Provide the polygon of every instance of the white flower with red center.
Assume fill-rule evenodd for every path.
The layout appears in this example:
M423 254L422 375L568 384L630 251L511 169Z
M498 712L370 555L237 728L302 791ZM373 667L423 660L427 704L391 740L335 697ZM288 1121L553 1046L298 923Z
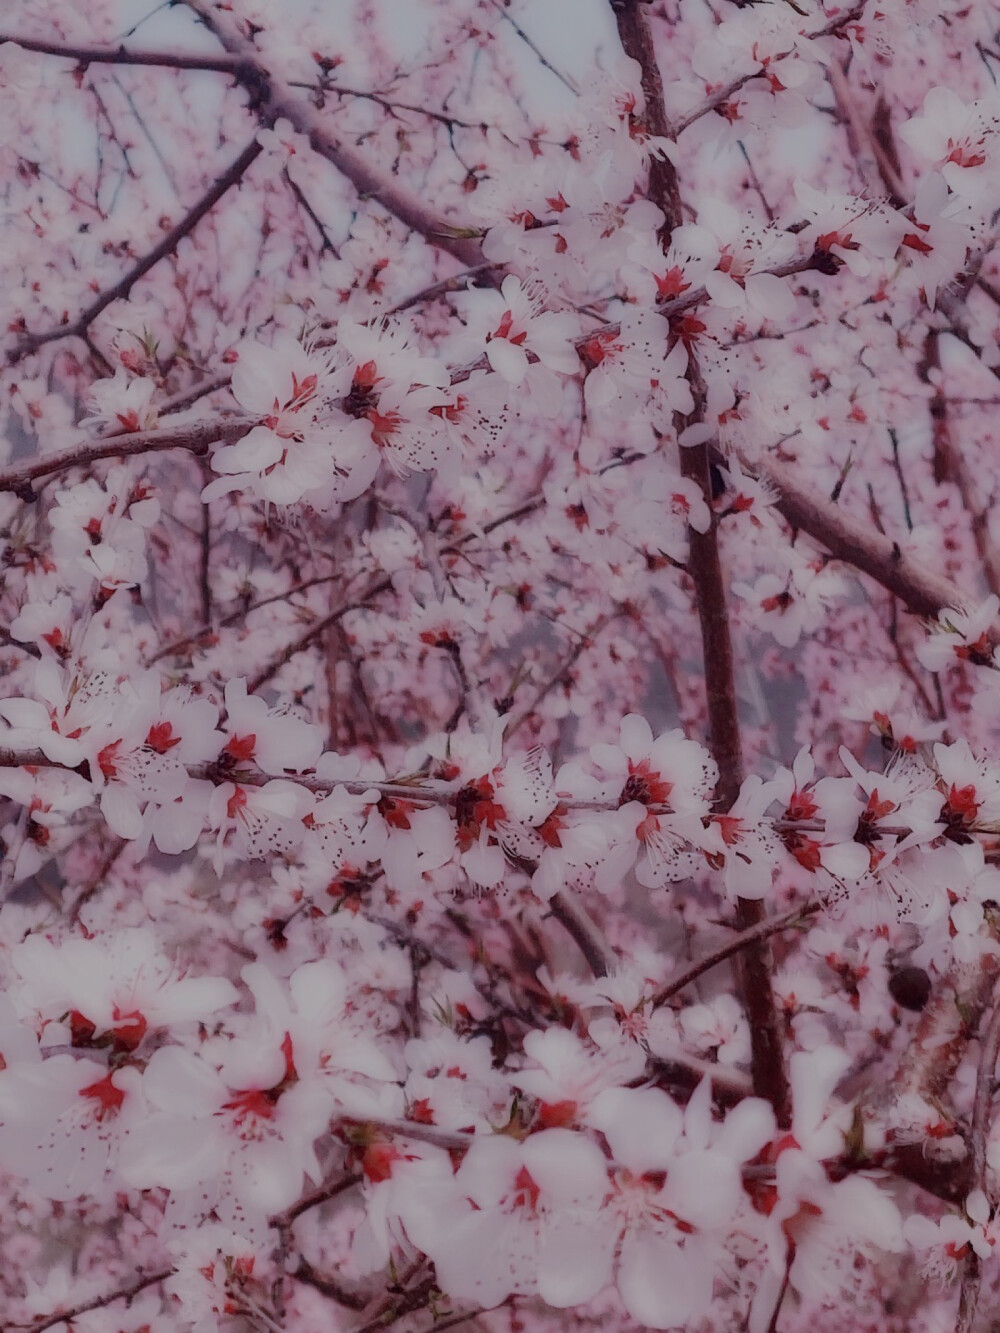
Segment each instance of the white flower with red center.
M248 413L263 418L264 427L279 439L293 439L314 417L332 376L332 360L328 353L309 349L286 333L278 333L272 346L257 342L244 342L238 349L231 385L235 398Z
M538 1100L536 1119L539 1126L546 1128L568 1127L586 1122L587 1113L595 1098L607 1087L619 1087L643 1075L646 1065L645 1055L638 1045L620 1042L604 1050L565 1028L556 1026L540 1031L528 1031L523 1040L524 1053L534 1064L508 1075L511 1084Z
M949 186L957 195L979 201L990 188L997 155L1000 108L996 97L967 103L951 88L935 87L928 90L924 98L923 113L899 125L899 136L921 158L936 165Z
M366 406L382 392L392 388L407 389L418 386L446 389L449 385L448 371L437 358L422 355L411 343L409 331L397 322L385 319L365 324L345 315L339 320L336 330L336 380L338 387L349 395L343 409L351 415L356 407Z
M991 667L994 663L997 614L1000 609L1000 597L992 595L981 604L964 610L948 608L941 611L927 638L917 646L917 655L921 665L931 672L939 672L949 666L964 662L974 665Z
M256 1269L266 1271L264 1254L243 1237L216 1223L208 1222L170 1238L167 1245L173 1261L173 1272L163 1285L164 1292L176 1302L185 1327L192 1333L216 1333L220 1323L244 1312L239 1299L244 1289L252 1280Z
M118 704L121 684L107 671L95 670L87 674L61 669L53 659L42 659L34 669L33 690L40 700L17 697L0 700L0 716L8 725L8 729L0 732L5 744L15 748L39 747L52 762L75 768L86 759L93 769L98 766L98 753L109 737L111 719Z
M404 1053L409 1072L405 1084L408 1119L420 1124L436 1125L446 1129L489 1133L494 1127L506 1124L510 1118L511 1092L506 1080L494 1066L491 1043L486 1036L467 1039L443 1028L428 1037L407 1041Z
M214 863L217 873L221 874L225 863L224 845L228 834L233 832L232 847L237 855L257 859L290 853L299 846L306 831L302 821L310 811L313 796L303 788L282 780L273 780L261 786L236 783L223 783L215 787L208 802L207 824L218 832Z
M664 255L656 229L652 226L632 244L629 250L629 263L623 266L623 276L628 287L639 298L640 306L655 302L667 303L693 293L718 263L719 251L716 239L708 229L694 224L685 224L672 230L669 248Z
M381 846L380 858L389 886L409 897L417 895L425 886L423 874L440 868L452 859L455 849L455 826L448 812L440 805L421 804L419 787L414 787L413 801L395 796L383 796L369 813L367 829L369 836Z
M968 200L951 193L944 178L939 173L929 173L920 181L915 194L911 215L911 229L904 233L901 243L901 252L916 275L931 309L935 308L937 288L947 284L962 269L968 249L974 244L976 215Z
M719 836L716 848L708 853L709 863L723 870L726 891L729 896L756 899L764 898L770 889L774 872L783 859L781 842L765 815L773 803L781 797L783 783L765 782L757 775L750 775L743 782L738 798L727 813L713 816L710 827Z
M131 1133L144 1123L147 1109L142 1092L142 1076L138 1069L127 1065L114 1069L89 1058L60 1054L35 1064L23 1063L0 1071L0 1167L32 1185L45 1198L60 1201L86 1196L93 1199L109 1199L118 1185L116 1172Z
M915 708L900 701L902 689L900 682L886 682L858 692L844 709L843 717L869 723L871 732L908 754L915 754L923 743L939 739L945 725L928 720Z
M689 553L689 529L702 533L707 532L711 524L711 513L697 482L681 476L670 468L660 456L644 471L640 496L629 490L623 490L614 507L614 527L630 548L641 550L651 568L660 569L667 561L685 562Z
M152 430L158 425L159 412L152 402L157 387L152 379L129 377L123 367L118 367L113 377L95 381L88 392L92 409L91 415L81 421L81 425L95 425L101 427L104 434L132 433Z
M19 981L13 992L18 1009L32 1024L47 1044L67 1042L78 1048L109 1048L118 1054L136 1051L148 1033L206 1019L213 1013L238 1001L236 989L225 978L187 977L167 959L150 928L128 928L109 936L86 939L68 939L56 944L40 935L31 935L12 951L11 962Z
M788 1283L806 1299L833 1301L857 1282L862 1261L882 1251L898 1252L903 1246L900 1214L894 1202L873 1180L860 1174L833 1182L821 1164L840 1155L852 1121L853 1107L833 1100L833 1090L851 1061L845 1052L828 1045L808 1053L796 1052L788 1062L794 1112L790 1131L773 1140L762 1156L763 1163L774 1163L775 1181L751 1185L756 1212L766 1219L764 1233L767 1261L752 1307L751 1322L772 1311L786 1274Z
M282 333L271 348L259 343L243 343L233 378L233 391L240 404L263 421L235 444L219 447L212 455L212 468L222 475L203 489L202 498L205 502L234 490L246 489L266 500L283 505L295 503L310 492L328 491L335 501L352 498L369 486L378 463L370 458L370 437L364 427L330 406L337 386L334 354L309 347Z
M551 762L547 753L539 747L523 755L514 756L485 775L464 786L456 799L457 843L463 853L462 864L476 883L488 884L481 874L498 872L497 883L505 868L505 855L531 872L546 841L547 822L558 804L553 788ZM475 838L480 856L471 865L469 855ZM484 864L482 853L489 858Z
M933 772L914 760L904 757L892 761L884 774L863 769L844 746L839 755L852 778L827 777L816 783L813 792L818 814L824 825L824 844L819 852L822 865L839 879L856 880L869 873L884 873L903 852L918 844L930 841L942 831L939 819L941 803Z
M777 643L786 648L795 647L802 634L814 631L826 619L832 604L846 594L846 584L842 577L820 560L807 561L789 551L788 573L766 573L761 575L752 586L738 581L732 584L734 594L744 599L753 613L753 624L771 634Z
M315 768L323 748L323 739L319 728L287 711L270 708L264 700L255 695L248 695L244 678L236 678L228 682L225 689L226 720L223 726L229 737L221 751L220 761L234 766L251 762L268 773L299 772Z
M623 814L628 814L635 820L633 852L641 853L635 874L641 883L651 888L688 875L705 862L701 853L707 842L704 821L708 815L718 772L713 760L699 743L687 739L679 729L654 737L647 720L633 713L622 720L618 745L593 745L590 754L595 763L613 778L598 787L600 794L615 799Z
M982 1260L994 1255L998 1238L997 1230L991 1221L991 1209L984 1193L976 1189L966 1200L964 1208L965 1216L948 1212L935 1221L923 1214L911 1214L903 1224L903 1237L919 1254L918 1265L922 1273L939 1285L949 1285L954 1281L971 1250Z
M283 984L263 964L250 964L241 973L255 1000L255 1030L262 1045L288 1044L298 1079L317 1078L335 1099L338 1109L349 1115L373 1114L384 1107L379 1099L382 1084L395 1084L400 1074L361 1013L354 1008L344 970L330 958L302 964Z
M580 356L588 370L584 384L587 406L591 409L626 403L638 403L647 399L667 357L667 336L670 329L662 316L651 310L627 308L622 315L618 331L599 330L580 347Z
M565 375L575 375L581 367L573 342L579 331L576 317L567 313L554 313L543 310L543 295L540 288L524 284L513 274L504 279L500 292L485 290L470 293L467 305L470 337L483 343L490 366L509 384L517 387L525 380L529 370L529 353L548 370Z
M208 760L216 754L219 735L215 729L217 710L209 701L193 699L189 690L179 688L162 695L159 675L151 670L132 681L122 682L113 721L106 728L112 738L100 747L91 768L92 781L101 794L101 813L115 833L126 839L137 839L140 852L154 836L160 849L185 850L193 845L202 827L202 818L191 818L190 804L196 795L205 795L208 787L189 778L187 766ZM96 727L94 746L104 739Z
M475 1137L454 1178L405 1201L401 1211L407 1236L433 1260L440 1289L455 1300L466 1300L489 1310L511 1296L537 1294L549 1304L562 1309L589 1299L605 1284L604 1271L590 1262L591 1251L602 1243L604 1229L599 1212L610 1187L604 1157L594 1142L585 1136L565 1129L549 1129L530 1136L522 1144L505 1135Z
M829 256L834 270L844 264L856 277L865 277L871 272L871 260L889 261L894 257L910 225L904 217L877 201L870 201L851 195L826 194L797 177L795 184L795 193L799 203L813 219L801 235L805 243L811 243L817 252Z
M405 476L414 471L431 471L441 468L454 454L456 440L443 417L450 409L458 412L453 403L437 388L411 388L391 383L378 394L377 402L368 407L363 418L370 426L372 443L396 476Z
M80 638L80 627L73 601L67 594L51 597L44 582L39 582L37 594L34 589L35 579L28 578L28 587L32 590L28 599L23 602L17 615L12 619L9 627L11 637L22 643L34 643L41 651L43 656L53 656L64 662L71 654L74 638Z
M145 482L133 482L130 470L123 465L110 470L103 485L92 479L55 493L55 505L48 515L53 531L52 550L67 575L73 570L87 580L98 579L101 600L107 600L116 589L136 586L144 581L147 571L145 530L151 527L159 516L159 505Z
M614 1188L602 1217L606 1229L600 1243L578 1258L609 1279L613 1276L627 1312L640 1323L656 1328L693 1327L710 1305L722 1244L748 1203L742 1189L741 1164L755 1156L774 1134L773 1111L762 1099L748 1098L727 1116L721 1127L713 1122L710 1084L704 1080L683 1111L660 1089L609 1089L596 1100L588 1119L602 1131L612 1153Z
M1000 820L1000 765L974 755L967 741L962 739L950 744L937 743L933 746L934 764L940 778L940 789L945 798L940 817L945 826L947 836L958 842L971 842L970 831L978 823L990 826Z
M795 298L787 282L778 276L760 270L774 268L786 263L795 255L797 247L793 237L774 226L762 227L748 220L735 209L720 200L710 200L699 211L699 223L713 233L719 245L719 258L716 268L704 276L704 286L715 304L724 309L748 309L767 319L782 320L790 318L795 308Z
M192 1223L215 1211L219 1219L251 1238L266 1227L268 1217L291 1205L301 1194L305 1177L318 1184L322 1174L313 1145L327 1129L334 1102L332 1094L317 1077L300 1077L290 1035L275 1040L265 1029L252 1025L244 1036L226 1043L221 1070L204 1058L174 1045L155 1051L141 1079L148 1107L141 1123L131 1134L119 1162L121 1177L131 1189L167 1188L171 1193L171 1209L179 1222Z

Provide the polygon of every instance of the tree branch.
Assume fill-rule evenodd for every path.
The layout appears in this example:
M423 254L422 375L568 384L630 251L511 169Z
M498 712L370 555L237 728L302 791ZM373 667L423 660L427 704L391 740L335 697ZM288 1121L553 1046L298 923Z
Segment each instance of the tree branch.
M988 1177L987 1144L995 1085L997 1061L1000 1056L1000 1005L996 1005L984 1035L977 1075L969 1144L974 1185L989 1198ZM961 1285L956 1333L972 1333L981 1286L981 1259L971 1244L966 1254Z
M666 138L674 137L665 112L663 85L643 0L610 0L624 53L640 65L642 89L645 101L644 121L650 135ZM683 221L678 178L672 162L662 154L650 159L648 195L664 213L665 222L660 239L666 247L671 232Z
M975 600L951 582L902 551L899 544L797 480L793 470L774 459L765 456L756 460L741 458L741 463L761 480L768 481L780 497L777 508L792 525L802 530L827 549L832 556L861 570L897 596L913 614L934 617L948 607L961 607Z
M257 423L256 418L235 417L226 419L198 421L169 430L153 430L102 437L39 457L29 462L0 472L0 493L11 492L30 502L38 498L31 484L41 478L75 467L108 458L131 456L174 449L184 449L198 455L206 454L211 444L217 442L232 442L242 437Z
M552 916L561 923L576 943L595 977L607 976L617 969L620 961L607 939L581 903L568 889L563 889L554 895L548 905Z
M173 1275L174 1269L168 1268L141 1277L124 1287L94 1298L30 1324L7 1323L7 1328L27 1329L27 1333L40 1333L60 1323L68 1323L85 1313L105 1307L119 1300L131 1301L135 1296L147 1288L165 1280Z
M0 44L10 43L25 51L73 60L83 67L95 63L171 68L183 70L201 70L236 74L240 65L239 59L228 54L206 55L194 52L160 51L128 48L124 46L91 46L59 43L0 32Z
M688 571L693 581L700 625L711 747L720 775L717 796L724 809L731 808L739 794L743 779L741 742L735 690L734 660L717 533L718 519L713 509L709 451L706 443L680 449L680 473L698 485L712 519L708 532L689 531ZM783 1059L781 1027L770 980L772 965L766 939L757 939L737 956L737 972L751 1033L754 1090L773 1104L779 1125L791 1124L791 1096ZM653 135L671 135L663 98L663 86L645 10L639 0L611 0L624 52L640 63L647 126ZM668 159L654 158L650 165L648 194L667 219L659 237L665 249L671 230L683 220L677 175ZM678 437L688 425L705 422L706 389L692 351L689 357L687 375L695 405L690 417L674 416ZM737 922L744 931L762 925L765 912L760 901L737 898Z
M734 662L724 580L718 544L718 519L713 507L708 444L680 448L681 474L698 484L713 520L705 533L689 530L688 570L693 581L701 631L711 750L719 768L718 798L724 810L730 809L739 797L743 776L742 750L736 699ZM783 1059L781 1027L770 979L774 967L765 934L749 943L737 957L736 970L750 1027L754 1090L773 1104L779 1125L791 1124L791 1094ZM706 390L692 354L688 375L696 405L692 416L679 422L678 436L687 425L705 420ZM764 926L764 909L761 901L737 898L737 924L743 932Z
M135 284L159 262L174 251L181 240L191 233L197 225L222 197L240 181L250 166L263 150L260 144L253 140L175 227L115 284L101 293L72 323L41 333L27 333L7 354L8 365L13 365L48 343L72 336L83 337L94 320L114 301L127 298Z
M691 984L694 980L743 949L783 931L797 926L820 910L820 903L812 902L795 908L779 917L766 919L740 932L711 952L696 961L657 988L650 997L648 1003L655 1009Z
M485 263L479 242L471 228L451 225L435 213L419 197L336 138L325 125L321 114L304 99L297 97L289 85L263 68L253 43L242 35L236 23L209 0L182 0L185 5L206 25L236 62L234 73L250 94L250 109L261 124L271 129L279 119L286 119L296 131L306 137L314 151L338 169L354 185L361 197L370 197L437 248L447 251L467 269Z

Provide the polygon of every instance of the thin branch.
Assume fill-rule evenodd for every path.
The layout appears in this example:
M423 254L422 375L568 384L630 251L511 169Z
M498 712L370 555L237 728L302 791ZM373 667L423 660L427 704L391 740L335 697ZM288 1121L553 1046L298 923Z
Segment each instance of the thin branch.
M288 1274L295 1280L309 1285L341 1306L358 1311L364 1310L369 1302L364 1295L345 1288L335 1279L325 1274L321 1274L304 1256L300 1256L298 1266Z
M552 916L562 924L578 946L595 978L615 973L619 965L619 960L611 945L578 898L573 895L569 889L563 889L554 895L548 905Z
M102 292L72 323L45 332L25 334L7 354L8 364L13 365L46 344L70 336L83 337L94 320L114 301L127 298L135 284L164 258L174 252L182 239L189 235L206 215L242 178L263 150L255 138L225 172L220 176L177 225L168 232L159 243L132 267L127 274L111 287Z
M351 1173L338 1175L319 1185L282 1213L272 1216L269 1220L271 1226L280 1229L290 1226L299 1216L315 1207L336 1197L361 1183L361 1177Z
M724 810L731 809L739 795L743 778L742 750L736 698L734 662L726 595L718 542L718 518L713 509L709 451L706 442L680 449L680 473L698 486L713 520L705 533L690 530L688 570L693 583L700 626L711 750L719 770L718 798ZM756 1093L772 1102L779 1125L791 1124L791 1095L783 1056L782 1030L771 982L772 962L766 940L758 939L737 955L737 973L751 1034L753 1084ZM671 137L660 74L645 7L639 0L610 0L624 52L640 64L647 127L653 135ZM653 158L649 167L648 196L665 217L659 238L665 249L671 230L683 221L679 183L673 164L663 155ZM686 427L706 422L707 391L693 353L688 359L687 376L695 405L688 417L674 414L678 438ZM765 915L761 901L737 898L737 922L744 931L762 924Z
M9 1323L7 1327L27 1330L27 1333L40 1333L60 1323L68 1323L81 1315L96 1309L101 1309L119 1300L131 1301L140 1292L173 1276L174 1268L168 1268L141 1277L127 1286L94 1298L30 1324Z
M490 4L513 29L518 37L524 42L540 62L544 68L548 69L572 94L579 96L579 90L574 81L554 66L543 53L534 41L497 0L489 0Z
M199 421L167 430L159 429L102 437L36 458L28 462L0 472L0 493L12 492L30 503L37 498L31 483L70 468L113 457L127 457L173 449L184 449L198 455L207 454L210 444L218 442L229 443L241 438L258 422L253 417L234 417L224 419Z
M64 44L10 34L0 33L0 44L10 43L26 51L73 60L83 67L96 63L171 68L185 70L202 70L236 74L241 60L227 54L206 55L192 52L162 51L129 48L123 45L117 47Z
M828 501L824 496L799 482L791 468L765 455L758 459L741 458L741 464L761 480L768 482L779 495L777 508L794 527L801 529L829 551L832 556L861 570L897 596L912 613L933 618L947 608L960 608L978 600L903 551L897 542ZM996 631L991 631L991 641L996 642Z
M375 201L434 246L450 253L466 268L484 263L477 228L451 225L429 208L423 200L334 136L318 110L305 99L297 96L288 84L262 67L254 44L242 35L236 22L210 0L182 0L185 5L202 21L235 60L235 75L250 94L250 109L261 124L271 129L278 120L287 119L294 130L308 138L312 150L335 166L355 187L360 195Z
M480 278L499 266L491 263L482 263L449 277L434 282L386 311L386 315L397 314L423 302L432 300L451 293L466 290L468 285L476 279Z
M645 101L645 125L651 136L673 138L674 134L666 116L663 85L650 30L645 5L641 0L610 0L624 53L640 65L642 89ZM660 239L666 242L673 229L681 224L683 218L677 174L672 162L664 154L657 154L650 159L648 190L649 197L664 212L665 220Z
M714 92L694 110L673 123L671 137L677 137L694 122L723 105L747 84L755 80L767 77L771 71L774 62L793 54L792 48L771 57L767 65L755 71L741 75ZM863 1L811 33L802 34L805 38L812 40L838 34L851 24L857 22L863 14L864 6Z
M940 383L930 381L929 370L940 369L940 332L931 329L926 336L924 354L918 366L918 375L934 389L929 405L933 435L935 480L952 482L958 489L963 506L968 514L973 537L988 587L993 594L1000 595L1000 557L990 538L990 505L978 503L976 482L967 463L960 444L955 438L949 421L948 400Z
M647 1002L655 1009L684 989L700 976L748 946L767 939L780 932L797 926L820 910L820 903L813 902L797 907L780 917L766 919L737 934L710 953L697 960L656 989Z
M993 1011L984 1035L977 1074L969 1143L974 1184L989 1198L988 1179L987 1144L995 1086L997 1061L1000 1057L1000 1003ZM966 1254L962 1277L956 1333L971 1333L976 1315L981 1285L981 1260L975 1249L970 1244Z

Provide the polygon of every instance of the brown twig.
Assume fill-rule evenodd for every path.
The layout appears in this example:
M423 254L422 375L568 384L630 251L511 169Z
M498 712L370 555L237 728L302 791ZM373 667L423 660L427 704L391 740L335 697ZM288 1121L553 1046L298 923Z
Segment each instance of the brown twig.
M1000 1005L996 1005L984 1034L977 1074L969 1143L974 1185L989 1198L988 1179L987 1144L995 1086L997 1061L1000 1057ZM975 1249L970 1245L966 1254L961 1284L956 1333L971 1333L975 1318L981 1286L981 1260Z
M741 463L761 480L768 482L779 495L777 508L793 526L802 530L827 549L832 556L867 574L897 596L912 613L933 618L947 608L963 606L976 599L903 551L897 542L828 501L821 493L801 483L787 465L767 456L757 460L742 458Z
M164 258L174 252L180 241L190 234L202 219L228 191L238 184L250 166L263 150L260 144L254 139L232 164L166 236L142 258L116 283L99 294L73 322L45 332L25 334L7 354L8 364L13 365L45 344L72 336L83 337L94 320L114 301L127 298L135 284Z
M206 55L193 52L161 51L129 48L124 46L91 46L59 43L0 32L0 44L10 43L25 51L48 55L75 61L82 67L96 63L171 68L183 70L202 70L234 74L240 65L239 59L227 54Z
M119 1300L131 1301L136 1295L149 1287L166 1280L173 1275L174 1268L167 1268L141 1277L124 1287L94 1298L30 1324L7 1323L6 1328L26 1329L28 1333L40 1333L60 1323L69 1323L81 1315L96 1309L101 1309Z
M174 449L183 449L199 455L207 453L210 445L216 442L232 442L242 437L258 422L249 416L198 421L171 429L160 429L101 437L65 448L0 472L0 492L12 492L28 502L37 498L31 484L41 478L107 458L126 457Z
M813 902L795 908L779 917L766 919L758 924L740 932L711 952L698 959L657 988L649 998L650 1007L656 1008L684 989L703 974L747 947L783 931L797 926L820 910L820 903Z
M548 904L551 915L562 924L578 946L592 972L595 977L607 976L617 969L619 961L612 947L580 901L566 888L554 895Z
M243 36L236 22L210 0L182 0L220 42L235 60L234 75L250 94L250 109L261 124L269 128L283 118L298 132L307 138L313 151L334 165L355 187L360 195L374 200L433 245L450 253L466 268L484 263L477 230L464 226L453 226L433 212L422 199L333 135L321 115L307 99L298 97L289 85L265 69L252 42Z
M645 101L644 121L649 134L657 137L672 138L673 134L665 112L663 84L654 48L645 6L641 0L610 0L624 53L640 65L642 89ZM682 209L677 173L671 161L665 155L657 154L650 159L648 189L649 196L664 213L665 222L661 232L661 239L665 246L672 230L682 222Z
M328 1201L353 1188L360 1183L361 1177L349 1173L338 1175L324 1182L305 1195L285 1211L270 1218L270 1225L278 1229L289 1226L300 1216L307 1211Z
M356 1311L362 1311L369 1302L363 1294L346 1289L333 1277L320 1273L304 1256L300 1256L298 1266L289 1274L293 1279L311 1286L340 1305Z
M709 450L705 443L680 449L681 474L698 484L713 519L706 533L690 530L688 569L694 585L701 632L711 749L719 769L718 799L723 809L729 810L739 797L743 776L741 742L735 688L734 660L717 532L718 520L713 508ZM766 936L755 941L737 955L737 975L750 1027L754 1090L772 1103L780 1126L791 1124L791 1095L782 1052L782 1031L771 983L772 963ZM688 374L696 406L692 416L678 420L678 433L692 423L705 420L706 390L692 355ZM737 925L744 932L764 925L764 909L761 901L737 898Z

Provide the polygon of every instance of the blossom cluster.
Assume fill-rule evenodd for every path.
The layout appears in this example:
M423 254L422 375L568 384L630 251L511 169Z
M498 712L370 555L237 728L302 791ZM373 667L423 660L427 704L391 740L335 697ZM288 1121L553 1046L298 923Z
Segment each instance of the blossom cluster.
M252 0L162 6L123 40L110 5L83 14L15 4L0 53L4 346L0 503L0 1192L3 1325L99 1333L208 1333L235 1320L269 1332L478 1321L487 1333L626 1327L939 1333L993 1314L1000 1283L1000 1120L994 1114L1000 955L1000 570L994 548L1000 127L994 6L913 0L669 6L573 1L586 69L538 36L551 9L414 0L409 34L380 0L293 13Z

